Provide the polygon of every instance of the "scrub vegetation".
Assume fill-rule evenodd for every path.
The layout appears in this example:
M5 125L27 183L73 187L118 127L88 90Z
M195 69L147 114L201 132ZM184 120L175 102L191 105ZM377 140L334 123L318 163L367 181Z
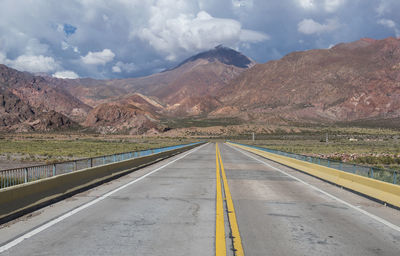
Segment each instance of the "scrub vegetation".
M18 135L15 134L11 135L2 135L0 139L0 168L2 162L5 163L45 163L105 155L125 152L145 150L146 149L163 147L193 142L193 139L177 138L136 137L120 136L84 135L78 135L70 134L66 135L56 134L22 134Z

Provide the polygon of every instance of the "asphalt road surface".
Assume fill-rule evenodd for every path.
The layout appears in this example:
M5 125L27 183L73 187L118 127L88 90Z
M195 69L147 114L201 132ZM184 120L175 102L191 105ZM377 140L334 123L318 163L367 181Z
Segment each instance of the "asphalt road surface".
M219 145L222 162L216 162L216 144L209 143L203 146L137 171L128 175L37 211L0 227L0 255L216 255L216 245L222 242L217 240L216 223L217 187L221 186L224 213L222 218L225 241L226 255L234 255L233 245L239 241L245 255L400 255L400 211L385 206L307 175L254 155L221 143ZM227 213L228 201L227 187L230 192L234 208ZM240 234L232 236L233 214ZM227 179L224 187L224 177L218 179L223 167Z

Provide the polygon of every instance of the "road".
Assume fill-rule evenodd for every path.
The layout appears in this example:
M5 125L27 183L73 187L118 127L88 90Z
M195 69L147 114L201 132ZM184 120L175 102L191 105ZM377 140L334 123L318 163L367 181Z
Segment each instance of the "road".
M45 208L7 224L0 228L0 255L216 255L216 245L225 242L226 255L233 255L232 245L237 237L231 238L232 221L231 214L235 213L235 219L240 235L240 242L245 255L400 255L400 211L385 206L307 175L219 142L220 155L223 163L218 169L215 144L210 143L203 146L145 168L111 182ZM225 241L217 240L216 221L217 189L219 185L222 189L223 207L223 226ZM228 200L227 187L230 192L234 209L227 214ZM227 177L218 181L218 171L223 169Z

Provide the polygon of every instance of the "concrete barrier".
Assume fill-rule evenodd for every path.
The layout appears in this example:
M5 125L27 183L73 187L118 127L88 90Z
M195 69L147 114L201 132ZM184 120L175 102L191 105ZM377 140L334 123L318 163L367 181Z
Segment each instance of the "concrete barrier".
M72 195L121 176L129 173L140 168L151 164L201 145L197 144L189 146L146 156L109 164L81 170L56 176L18 185L0 190L0 223L6 222L42 207L61 200Z
M292 168L302 171L311 175L359 193L378 200L382 202L387 203L396 207L400 207L400 186L366 177L350 173L319 165L291 158L267 152L257 149L231 143L228 143L229 145L240 148L279 163Z

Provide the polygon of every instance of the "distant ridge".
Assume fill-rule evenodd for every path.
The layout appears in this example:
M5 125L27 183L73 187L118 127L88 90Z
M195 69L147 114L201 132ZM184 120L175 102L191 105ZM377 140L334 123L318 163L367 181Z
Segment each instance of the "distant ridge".
M182 62L172 69L170 70L176 69L187 63L195 61L199 59L204 59L210 61L208 62L213 62L218 61L224 64L228 65L232 65L241 68L248 68L254 65L256 63L246 56L230 48L226 47L222 45L219 45L214 48L208 51L202 52L187 59Z

